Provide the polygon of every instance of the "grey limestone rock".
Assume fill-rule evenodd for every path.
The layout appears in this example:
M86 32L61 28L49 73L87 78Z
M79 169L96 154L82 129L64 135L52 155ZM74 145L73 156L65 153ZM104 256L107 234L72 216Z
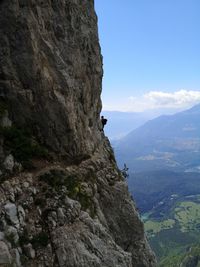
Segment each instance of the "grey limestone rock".
M125 267L132 267L131 253L124 252L120 247L118 247L106 230L102 226L95 224L90 218L90 222L94 232L92 233L90 228L84 223L80 221L71 226L66 228L64 227L58 229L52 234L53 242L57 248L56 252L59 260L59 266L77 266L84 267L88 266L103 267L112 267L116 266ZM75 256L78 255L78 257Z
M15 226L19 225L19 221L17 215L17 209L15 204L13 203L7 203L4 207L6 214L7 219L14 225L17 225Z
M5 110L4 114L1 120L1 126L4 127L11 127L12 126L12 122L9 118L8 115L9 115L7 110Z
M11 252L12 258L12 262L14 262L13 265L17 267L22 267L21 260L20 259L20 255L18 249L14 248L16 249L12 249Z
M70 197L65 197L64 204L65 202L66 210L66 214L69 221L69 222L73 222L79 215L81 211L81 204L79 202L69 198Z
M0 250L0 264L8 264L12 262L13 266L20 266L22 261L24 267L152 267L156 265L155 257L147 243L144 232L144 228L129 194L127 185L117 167L112 149L108 140L100 130L100 122L102 79L102 58L98 38L97 21L93 0L51 0L45 1L37 0L0 0L0 108L6 116L3 125L11 136L17 134L22 143L16 143L16 139L10 144L5 133L0 136L0 167L7 170L6 175L2 172L0 184L0 229L1 233ZM34 168L28 171L23 164L27 154L32 156L30 162ZM9 226L14 238L14 244L7 240L6 231ZM41 152L45 149L47 154L45 158L36 154L37 149ZM21 165L16 167L16 160ZM15 247L20 244L21 248Z
M5 159L3 165L6 170L12 172L15 164L14 159L14 158L10 153Z
M16 246L19 240L19 236L16 228L12 226L8 226L5 232L6 237L9 241L13 243L12 245L13 245L15 244Z
M18 215L20 223L20 225L24 226L25 224L25 217L26 215L24 210L22 206L20 205L19 204L17 211L18 209Z
M5 236L4 232L0 232L0 241L3 241L5 237Z
M35 251L32 246L32 244L28 243L30 244L24 245L24 249L26 254L29 258L34 259L35 257Z
M57 212L57 216L59 224L60 225L64 225L66 215L65 217L65 215L62 208L58 208Z
M12 257L11 257L7 244L2 241L0 241L0 264L3 264L1 265L6 264L4 265L8 264L11 264Z

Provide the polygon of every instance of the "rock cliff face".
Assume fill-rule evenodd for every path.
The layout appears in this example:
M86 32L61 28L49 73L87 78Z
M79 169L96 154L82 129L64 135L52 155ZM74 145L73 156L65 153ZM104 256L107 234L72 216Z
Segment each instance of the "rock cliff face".
M142 224L128 192L126 182L117 168L114 156L108 140L100 130L99 115L101 108L102 59L98 40L97 21L92 0L0 0L0 168L0 266L31 266L104 267L148 267L155 266L155 259L146 241Z

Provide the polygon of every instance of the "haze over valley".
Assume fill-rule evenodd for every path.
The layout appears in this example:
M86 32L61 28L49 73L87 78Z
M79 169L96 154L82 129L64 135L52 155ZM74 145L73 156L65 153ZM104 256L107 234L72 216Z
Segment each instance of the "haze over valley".
M125 162L128 167L129 177L127 181L129 186L129 190L136 202L140 215L144 222L146 233L151 245L157 256L159 262L158 266L163 267L179 266L188 267L197 267L200 262L200 159L200 103L187 110L171 115L163 115L148 121L117 141L112 142L117 158L119 167L122 169Z
M199 164L200 152L200 104L188 110L171 115L164 115L149 121L140 127L134 130L114 144L114 147L119 165L122 166L125 161L132 172L134 171L157 170L166 169L174 171L200 171L200 162Z

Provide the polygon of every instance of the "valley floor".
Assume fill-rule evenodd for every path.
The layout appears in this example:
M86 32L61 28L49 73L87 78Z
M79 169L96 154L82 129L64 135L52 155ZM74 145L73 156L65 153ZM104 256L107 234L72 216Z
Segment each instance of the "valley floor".
M159 262L159 267L196 267L200 266L200 199L200 195L190 195L182 197L172 194L170 198L158 203L157 207L153 208L150 212L143 214L142 218L145 224L145 228L147 236L153 249L157 255ZM160 207L166 205L167 201L167 208L162 213Z

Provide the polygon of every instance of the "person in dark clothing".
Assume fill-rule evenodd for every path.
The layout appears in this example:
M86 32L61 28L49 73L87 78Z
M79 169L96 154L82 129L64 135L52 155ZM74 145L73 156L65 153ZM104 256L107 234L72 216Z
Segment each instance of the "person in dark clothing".
M105 119L104 116L101 116L102 129L101 130L103 131L105 124L106 126L107 121L106 117Z

